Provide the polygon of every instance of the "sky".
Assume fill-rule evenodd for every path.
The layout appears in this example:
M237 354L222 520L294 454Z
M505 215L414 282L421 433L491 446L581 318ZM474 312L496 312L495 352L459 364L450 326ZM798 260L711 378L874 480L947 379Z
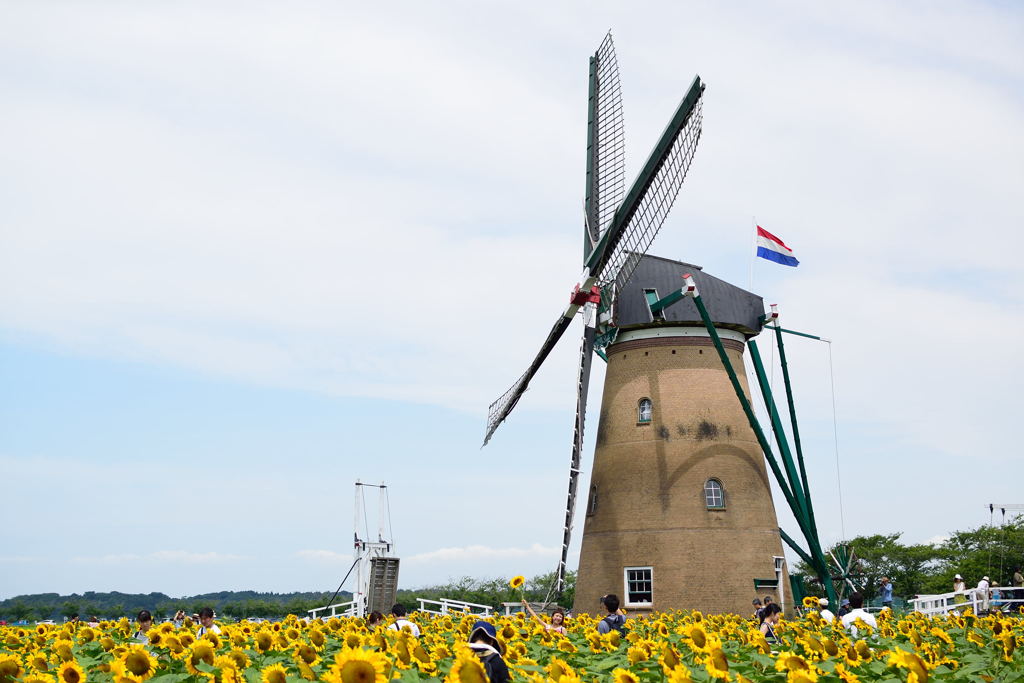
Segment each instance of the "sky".
M628 176L634 177L695 73L706 82L703 138L679 199L650 253L688 261L780 304L786 326L829 338L832 345L793 338L787 345L820 535L827 544L861 534L901 532L906 542L934 542L950 532L989 522L988 503L1024 503L1017 423L1024 363L1016 349L1024 330L1024 204L1024 9L1011 2L565 2L352 3L116 2L6 2L0 32L0 466L5 524L0 525L0 598L35 592L157 591L176 596L223 590L334 590L351 563L356 481L384 483L403 587L417 588L461 577L530 576L555 569L561 537L575 398L578 320L489 445L481 450L487 407L526 367L580 276L588 58L611 29L622 77ZM750 260L754 221L786 240L802 262L794 269ZM593 391L581 490L586 491L600 392ZM776 494L780 524L794 535L797 527ZM379 500L368 494L366 525L375 529ZM570 563L575 565L583 519L579 515Z

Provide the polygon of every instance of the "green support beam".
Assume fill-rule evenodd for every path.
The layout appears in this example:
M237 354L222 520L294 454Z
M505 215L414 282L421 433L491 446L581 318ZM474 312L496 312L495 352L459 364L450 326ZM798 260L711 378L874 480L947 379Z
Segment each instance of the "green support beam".
M656 299L656 295L652 292L646 291L645 294L652 314L656 314L662 311L669 306L684 298L686 294L684 289L680 289L660 299Z
M791 424L791 428L796 456L807 505L807 509L812 527L816 528L815 515L806 472L799 429L795 409L795 404L781 329L776 329L776 339L784 381Z
M793 539L780 527L779 530L780 535L783 540L793 551L797 553L808 566L814 567L815 563L809 554L801 548L797 542Z
M808 502L793 463L770 390L763 394L779 438L780 448L789 476L784 475L747 398L741 384L700 295L694 291L694 302L723 364L738 399L766 459L809 546L809 553L800 548L793 540L780 531L784 539L818 575L832 604L837 604L829 570L821 549L816 527L812 525L810 516L807 512ZM761 363L754 341L748 343L752 350L752 358L756 358L755 367ZM765 371L761 364L759 375L760 383Z

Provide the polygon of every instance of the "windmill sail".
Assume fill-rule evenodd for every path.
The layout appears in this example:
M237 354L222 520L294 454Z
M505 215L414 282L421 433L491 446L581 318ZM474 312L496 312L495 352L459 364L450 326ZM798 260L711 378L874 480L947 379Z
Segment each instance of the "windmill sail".
M587 239L584 256L588 258L625 194L625 146L622 97L618 66L611 33L609 32L590 61L590 74L586 187L585 203Z
M621 205L617 209L610 225L587 263L591 273L597 274L603 285L614 284L614 291L620 291L631 275L638 262L650 247L661 228L680 190L692 160L702 132L702 109L704 84L696 77Z
M640 174L613 215L587 259L586 265L590 273L596 275L607 293L619 291L654 240L678 194L693 157L701 132L703 83L697 76L650 155ZM504 421L528 387L530 381L567 328L580 306L571 304L553 326L537 355L524 374L489 407L484 443L485 446L499 425ZM611 57L608 63L615 64L610 38L605 38ZM609 82L618 82L616 74Z

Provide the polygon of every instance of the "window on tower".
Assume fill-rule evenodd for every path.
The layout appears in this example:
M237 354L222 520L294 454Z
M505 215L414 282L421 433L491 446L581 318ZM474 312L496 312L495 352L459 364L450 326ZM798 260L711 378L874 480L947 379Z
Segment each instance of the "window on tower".
M648 607L653 605L653 567L626 567L624 571L625 605L629 607Z
M721 509L725 508L725 500L724 489L720 481L716 479L708 479L704 486L704 492L707 509Z
M650 423L652 419L653 409L653 402L648 398L642 398L638 403L638 423Z
M598 500L598 490L596 485L592 485L590 488L590 492L587 507L587 516L592 515L596 512Z

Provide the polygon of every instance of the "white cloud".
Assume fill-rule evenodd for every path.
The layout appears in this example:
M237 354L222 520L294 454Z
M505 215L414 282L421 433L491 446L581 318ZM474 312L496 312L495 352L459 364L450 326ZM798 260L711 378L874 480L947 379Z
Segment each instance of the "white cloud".
M197 564L214 564L236 562L248 559L244 556L211 551L205 552L194 552L178 550L162 550L144 554L125 553L96 556L76 556L71 558L72 562L86 564L116 565L130 563L169 564L167 565L184 564L188 565Z
M548 547L535 543L528 547L522 548L509 547L505 548L476 545L461 547L449 547L416 554L409 557L404 561L415 564L448 563L455 565L462 563L495 560L505 560L535 558L558 558L559 549L555 547Z
M298 557L315 562L338 563L350 563L354 561L353 555L349 554L340 553L330 550L317 549L313 550L301 550L296 553Z

